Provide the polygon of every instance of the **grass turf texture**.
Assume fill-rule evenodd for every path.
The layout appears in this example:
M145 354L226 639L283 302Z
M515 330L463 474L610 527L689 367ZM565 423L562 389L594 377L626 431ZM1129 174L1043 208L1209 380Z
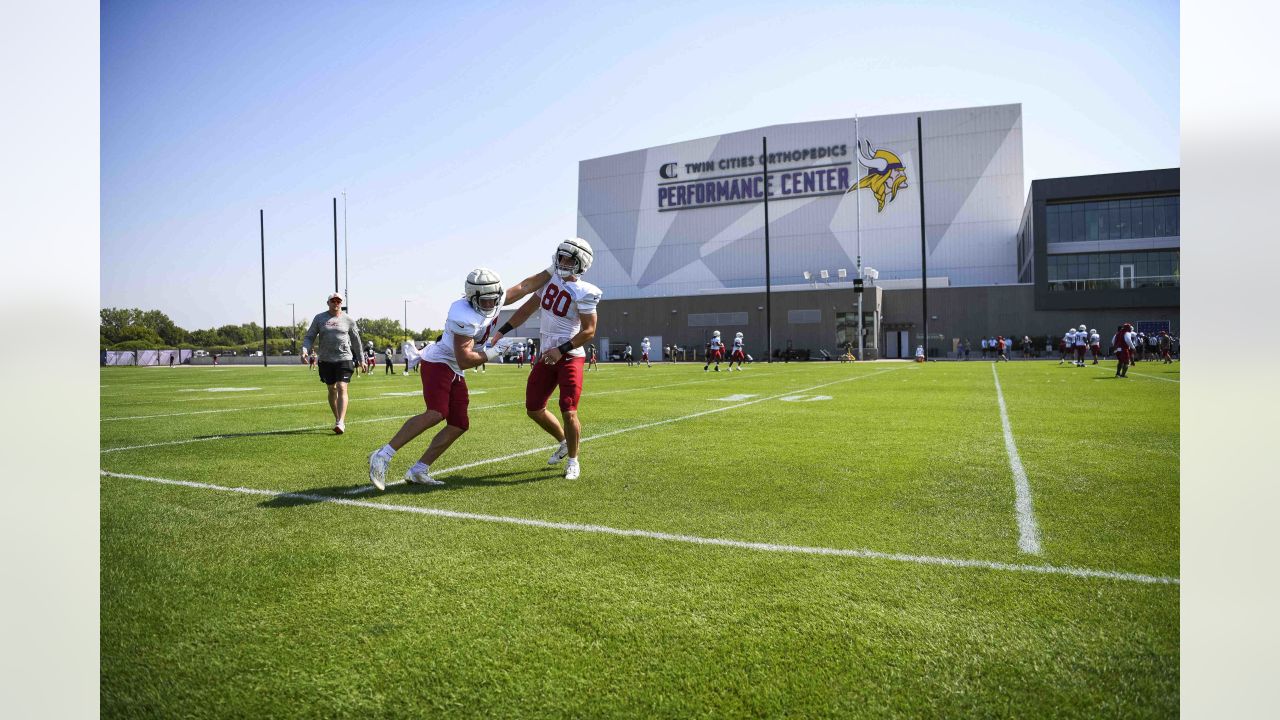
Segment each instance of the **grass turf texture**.
M109 476L102 478L102 708L104 716L608 717L775 716L1170 716L1178 707L1178 585L709 546L403 513L315 500L167 485ZM541 447L545 452L443 473L444 489L391 486L386 493L347 493L367 485L367 459L422 403L417 376L377 374L354 381L346 435L334 436L322 384L303 367L150 369L112 368L102 371L102 467L106 471L240 488L743 541L1119 571L1171 578L1178 576L1178 383L1176 367L1144 363L1117 381L1110 366L1076 368L1041 362L1001 363L997 368L1017 446L1027 473L1044 548L1041 557L1019 553L1014 493L990 362L754 365L743 373L703 373L700 365L607 366L588 374L581 410L586 438L724 407L731 409L589 440L582 447L583 477L571 482L544 462L553 442L522 413L524 371L505 365L470 374L472 428L434 467L444 469ZM398 453L388 477L397 480L424 448L431 432Z

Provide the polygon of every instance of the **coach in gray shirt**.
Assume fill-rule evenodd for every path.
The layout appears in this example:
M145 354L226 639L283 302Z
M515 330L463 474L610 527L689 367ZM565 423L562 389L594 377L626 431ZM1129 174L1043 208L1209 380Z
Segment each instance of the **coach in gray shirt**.
M334 434L342 434L345 429L344 421L348 402L348 386L355 368L353 350L359 353L362 346L357 326L353 318L342 311L342 296L335 292L328 297L328 310L315 316L304 338L301 359L305 362L318 336L319 342L314 352L318 360L320 378L328 387L328 399L335 418Z

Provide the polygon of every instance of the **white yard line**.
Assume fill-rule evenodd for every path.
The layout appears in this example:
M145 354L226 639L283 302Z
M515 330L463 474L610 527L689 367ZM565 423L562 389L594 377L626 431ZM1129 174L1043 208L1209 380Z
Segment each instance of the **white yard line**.
M100 422L150 419L183 416L294 407L313 405L326 405L328 401L313 401L313 402L205 410L137 416L127 416L100 418ZM709 382L713 382L712 378L663 385L628 388L597 392L592 395L604 395L633 392ZM406 395L381 395L369 397L352 398L352 400L362 402L376 400L401 399ZM471 410L480 410L517 405L522 405L523 401L473 407ZM125 448L115 448L118 450L148 447L194 441L169 442ZM485 394L491 389L504 389L513 388L518 386L504 386L500 388L475 389L475 394ZM380 418L376 420L366 420L357 422L372 422L384 420L389 418ZM760 373L756 377L763 377L772 373ZM296 430L315 429L311 427ZM392 417L411 417L406 415ZM270 434L270 430L262 434ZM234 437L234 435L222 437Z
M731 405L719 407L691 414L633 426L582 438L580 443L596 440L620 434L691 419L743 407L761 402L840 383L857 380L903 369L899 367L827 382L797 391L795 390ZM531 449L504 456L482 460L435 471L433 474L442 476L448 473L479 466L513 459L539 453L555 450L558 444ZM343 491L347 494L360 494L369 492L375 489L371 484ZM403 480L386 483L388 486L403 484Z
M992 363L991 367L996 388L1005 445L1015 482L1016 499L1015 505L1019 530L1019 550L1024 553L1039 555L1042 551L1040 540L1040 533L1033 509L1030 486L1026 473L1017 451L1013 436L1005 402L996 370L996 364Z
M849 549L753 542L596 525L556 522L536 519L479 514L416 506L391 504L305 493L298 493L240 487L229 487L197 482L101 471L101 476L200 489L333 504L366 509L415 514L452 519L505 524L551 530L608 535L768 552L845 557L926 565L1067 576L1152 584L1180 585L1180 578L1097 569L1046 565L1032 565L968 559L895 553L863 549Z
M1148 379L1176 383L1180 383L1179 379L1166 378L1148 374L1136 372L1129 370L1128 374ZM1105 369L1111 370L1114 374L1114 366L1105 366L1101 364L1097 366L1090 366L1100 370Z

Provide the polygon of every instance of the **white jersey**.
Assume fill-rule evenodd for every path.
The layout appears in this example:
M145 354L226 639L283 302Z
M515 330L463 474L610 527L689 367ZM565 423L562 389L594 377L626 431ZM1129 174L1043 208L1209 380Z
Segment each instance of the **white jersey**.
M649 341L643 341L641 346L642 353L647 355L650 351L651 345Z
M471 306L467 299L461 298L450 305L442 339L426 348L422 354L422 360L426 362L446 363L459 377L464 375L457 362L454 351L454 337L472 338L477 346L482 346L492 330L494 324Z
M1075 336L1075 345L1078 347L1084 347L1087 345L1088 339L1087 333L1083 331L1078 331Z
M1075 332L1074 330L1069 332L1065 335L1065 343L1066 347L1073 347L1075 343L1076 330Z
M713 351L721 350L723 348L723 344L722 340L718 337L712 337L710 344L710 349Z
M418 350L415 344L410 341L405 341L402 345L401 351L407 360L412 360L418 357Z
M571 339L581 331L581 315L594 315L602 294L599 288L580 279L572 281L553 276L535 295L541 300L540 324L541 346L545 352ZM566 354L575 357L585 357L585 351L578 346Z
M1095 332L1090 335L1089 340L1089 345L1100 345L1100 341L1101 339L1099 334Z
M743 350L743 339L735 337L733 344L733 351L736 352Z

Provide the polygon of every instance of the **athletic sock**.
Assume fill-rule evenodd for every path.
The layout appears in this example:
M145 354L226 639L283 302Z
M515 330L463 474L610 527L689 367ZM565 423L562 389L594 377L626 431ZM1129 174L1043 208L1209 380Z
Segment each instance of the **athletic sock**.
M424 472L429 472L429 465L426 464L418 460L410 469L410 473L415 473L419 471Z
M392 457L396 454L396 450L386 443L378 452L387 457Z

